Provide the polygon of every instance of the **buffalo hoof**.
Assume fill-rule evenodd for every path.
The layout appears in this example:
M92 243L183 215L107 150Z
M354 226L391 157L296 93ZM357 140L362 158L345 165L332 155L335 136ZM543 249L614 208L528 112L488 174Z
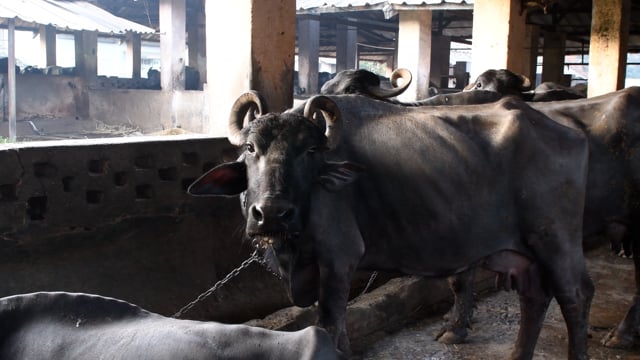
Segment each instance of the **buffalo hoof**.
M453 330L442 329L436 336L435 339L439 342L445 344L459 344L464 343L466 339L468 334L466 330L457 331Z
M612 329L601 341L602 345L609 348L624 349L629 349L635 345L634 336L630 335L618 334L616 329Z

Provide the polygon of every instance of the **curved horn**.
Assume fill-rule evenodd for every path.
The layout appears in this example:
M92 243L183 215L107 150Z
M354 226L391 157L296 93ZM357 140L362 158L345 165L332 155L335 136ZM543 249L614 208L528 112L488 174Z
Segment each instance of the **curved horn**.
M304 116L317 125L317 122L314 117L316 111L320 110L325 118L326 124L325 135L328 139L327 145L331 150L337 146L339 139L342 125L341 118L341 113L334 101L327 97L322 95L318 95L309 99L305 105Z
M520 74L519 75L522 81L521 89L524 90L529 90L531 86L531 82L529 78L527 76Z
M244 126L244 120L248 113L250 121L254 120L256 115L259 116L267 112L265 103L264 101L257 91L251 90L239 96L232 106L228 126L228 140L234 145L238 146L245 142L240 132Z
M371 94L379 98L388 98L397 96L401 94L408 88L412 81L412 76L411 72L407 69L400 68L393 71L391 77L391 81L392 89L384 89L379 86L372 86L367 88L367 91ZM403 84L399 86L398 83L398 79L403 79Z

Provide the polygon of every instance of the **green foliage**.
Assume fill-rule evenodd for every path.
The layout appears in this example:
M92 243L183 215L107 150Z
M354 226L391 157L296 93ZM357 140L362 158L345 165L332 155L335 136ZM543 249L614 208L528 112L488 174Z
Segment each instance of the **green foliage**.
M359 62L359 68L362 69L370 71L378 75L385 76L387 66L386 62L384 63L379 62L375 61L370 61L362 60L360 61Z

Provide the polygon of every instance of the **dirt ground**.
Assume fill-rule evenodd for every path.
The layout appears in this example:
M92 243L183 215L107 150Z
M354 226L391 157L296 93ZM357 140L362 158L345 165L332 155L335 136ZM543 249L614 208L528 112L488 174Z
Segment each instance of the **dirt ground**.
M356 352L354 359L368 360L407 359L440 360L490 360L507 358L517 335L519 320L519 301L516 293L500 291L477 296L477 307L467 343L456 345L445 345L433 340L434 334L438 332L442 324L442 313L421 320L393 333L380 333L370 336L354 346ZM640 347L629 350L616 350L603 347L599 342L617 323L624 316L633 295L633 264L631 259L619 258L613 255L606 246L587 252L589 270L596 286L596 293L592 304L590 320L591 335L589 341L589 355L592 360L640 360ZM534 359L567 359L567 342L565 325L558 305L554 300L549 309L536 349Z

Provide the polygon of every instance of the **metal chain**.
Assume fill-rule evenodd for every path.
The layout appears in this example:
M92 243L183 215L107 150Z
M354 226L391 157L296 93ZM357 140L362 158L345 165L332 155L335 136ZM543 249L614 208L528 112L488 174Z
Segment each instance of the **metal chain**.
M194 300L186 305L173 315L171 316L174 318L178 318L188 311L199 302L203 300L209 296L215 291L227 282L238 275L242 270L248 267L251 263L256 262L261 262L260 257L257 250L255 250L248 259L241 263L239 267L233 270L222 279L215 283L211 288L200 295Z
M194 300L183 307L171 317L175 318L179 318L192 308L198 303L206 298L229 281L238 275L241 271L249 266L252 262L257 262L264 266L268 269L263 258L261 259L256 249L247 260L242 262L240 266L233 270L222 279L217 282L209 289L201 294ZM370 277L364 289L361 294L352 300L350 304L354 302L358 298L365 294L374 282L379 272L374 271ZM271 271L274 275L279 276Z
M350 305L356 302L357 298L358 299L365 294L372 285L376 278L378 274L377 270L376 272L375 270L371 275L368 281L368 282L362 292L357 296L351 300L348 304Z

